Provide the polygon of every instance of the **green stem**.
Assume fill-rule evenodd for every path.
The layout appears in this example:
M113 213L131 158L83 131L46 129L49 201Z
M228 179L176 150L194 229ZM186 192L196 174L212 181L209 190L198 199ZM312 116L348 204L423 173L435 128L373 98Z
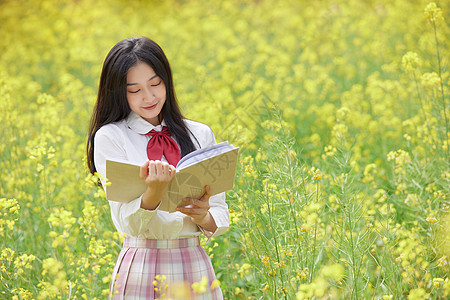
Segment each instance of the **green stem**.
M317 222L315 222L314 235L313 249L313 253L312 257L313 261L311 265L311 276L312 278L315 270L315 258L316 244L317 226ZM319 194L319 184L317 180L316 185L316 202L318 202Z
M439 45L437 35L436 24L433 20L433 23L432 21L433 27L436 45L436 52L438 63L438 69L440 81L440 87L443 110L445 122L445 136L447 144L446 151L446 159L448 163L449 152L449 150L450 144L449 146L448 129L449 129L448 124L448 120L446 110L446 105L445 100L443 83L442 74L441 62L440 58Z
M347 215L349 224L350 238L350 244L352 260L352 265L353 281L352 298L357 299L357 295L358 295L356 278L355 261L355 257L353 239L353 235L351 215L350 211L347 211Z
M415 70L413 73L413 76L416 88L416 91L422 107L421 111L423 115L423 117L426 122L428 130L431 132L431 126L428 119L427 115L424 109L425 109L425 105L422 97L419 90L418 81L416 77ZM433 135L430 135L432 139L433 144L437 145L437 143L435 140Z
M279 267L281 262L280 257L278 246L277 238L277 234L274 228L273 224L272 213L273 205L269 199L271 199L267 193L266 195L267 203L268 207L269 217L270 226L272 230L273 234L272 234L275 246L276 256L278 264ZM279 269L280 273L280 277L282 286L282 289L284 289L285 285L283 273L281 266ZM285 292L285 300L287 296Z
M290 199L288 199L289 207L294 223L295 230L296 234L296 242L299 242L300 240L300 236L298 228L296 214L293 206ZM289 168L291 185L293 189L293 193L295 191L294 184L293 168L292 167L291 160L289 157L289 149L287 152L288 166ZM302 262L302 256L298 250L297 252L297 257L299 262Z

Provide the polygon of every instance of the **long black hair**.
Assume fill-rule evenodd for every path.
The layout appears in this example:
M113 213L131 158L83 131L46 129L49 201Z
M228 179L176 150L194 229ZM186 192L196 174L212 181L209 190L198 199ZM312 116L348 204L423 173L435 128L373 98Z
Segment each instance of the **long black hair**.
M104 62L100 79L97 99L90 122L87 146L87 162L89 170L93 175L96 171L94 160L94 137L99 128L107 124L119 121L127 117L131 111L126 96L126 80L129 69L140 62L147 63L163 81L166 87L166 100L161 111L162 118L164 119L171 134L179 143L182 157L196 149L189 136L189 130L182 119L186 119L181 113L176 97L174 89L171 69L168 60L160 46L152 40L146 37L136 37L123 40L116 44L109 52Z

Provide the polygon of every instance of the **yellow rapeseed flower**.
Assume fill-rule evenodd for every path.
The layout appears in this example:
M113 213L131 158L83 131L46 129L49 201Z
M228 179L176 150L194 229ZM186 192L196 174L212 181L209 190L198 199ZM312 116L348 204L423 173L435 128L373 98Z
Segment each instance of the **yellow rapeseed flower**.
M431 88L437 88L440 86L441 82L439 75L435 72L430 72L428 73L424 73L421 77L421 81L422 85Z
M194 282L191 286L194 292L197 293L201 294L206 292L206 288L208 283L207 278L206 276L202 276L202 278L200 282Z
M432 224L433 224L438 220L434 217L428 217L427 216L426 221Z
M417 288L409 291L409 293L407 297L408 300L424 300L428 298L429 294L427 293L426 293L425 289L421 288Z
M436 23L436 21L443 21L444 19L443 17L441 8L437 7L436 3L434 2L430 2L426 7L424 11L424 14L428 22L432 24L432 23Z
M435 288L439 288L444 281L444 279L442 278L433 278L433 285Z
M220 281L217 279L216 279L212 281L211 286L210 285L211 290L213 290L219 287L220 287Z
M320 173L320 169L318 169L313 172L313 177L312 177L315 182L320 180L321 178L322 180L322 174Z
M407 72L413 72L417 67L422 65L422 62L419 57L417 53L410 51L408 51L402 58L402 63L403 69Z

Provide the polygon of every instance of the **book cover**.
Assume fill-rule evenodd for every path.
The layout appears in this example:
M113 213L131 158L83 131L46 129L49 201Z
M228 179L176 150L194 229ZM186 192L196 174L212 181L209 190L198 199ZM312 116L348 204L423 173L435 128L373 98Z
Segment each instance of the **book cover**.
M205 193L204 185L210 186L212 196L213 195L224 192L233 188L239 148L224 142L217 144L191 152L180 160L176 167L176 174L169 186L161 201L159 209L170 212L175 212L178 205L182 203L181 199L187 197L200 197ZM139 173L140 166L120 161L116 161L106 160L106 177L110 183L106 188L107 201L129 202L139 197L145 191L147 187L143 179L140 178Z

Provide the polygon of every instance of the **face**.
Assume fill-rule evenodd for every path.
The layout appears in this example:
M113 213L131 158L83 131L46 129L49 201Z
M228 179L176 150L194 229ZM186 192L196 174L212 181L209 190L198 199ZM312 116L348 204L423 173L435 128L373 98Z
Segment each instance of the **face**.
M163 81L148 64L140 62L129 69L127 76L127 100L131 110L139 115L148 122L155 126L160 124L159 115L166 99L166 88Z

